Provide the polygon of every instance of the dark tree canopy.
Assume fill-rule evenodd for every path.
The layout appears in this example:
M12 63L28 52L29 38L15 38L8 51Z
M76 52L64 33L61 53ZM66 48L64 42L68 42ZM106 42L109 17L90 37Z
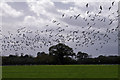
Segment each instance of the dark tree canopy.
M61 43L58 44L53 46L52 45L49 49L49 54L52 55L56 56L58 61L59 61L60 64L63 64L64 63L64 59L67 57L72 57L74 53L73 54L73 49L66 45Z
M48 55L44 52L38 52L37 55L37 57L44 55Z
M80 59L84 59L89 57L90 56L86 53L78 52L77 54L77 58Z

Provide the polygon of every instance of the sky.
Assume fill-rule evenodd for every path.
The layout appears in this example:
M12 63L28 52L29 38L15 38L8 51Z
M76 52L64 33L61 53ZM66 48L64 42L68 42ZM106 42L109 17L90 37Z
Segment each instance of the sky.
M118 31L114 31L118 25L118 12L117 14L118 8L118 1L114 1L114 2L113 6L112 3L113 1L109 0L105 1L95 1L83 0L85 1L74 0L70 1L70 0L55 1L51 0L27 0L23 2L19 2L13 1L11 2L7 1L9 2L4 2L4 1L0 3L0 18L2 19L0 22L1 36L0 34L1 40L5 40L6 42L5 43L1 42L3 46L4 45L8 45L7 41L10 42L8 47L3 47L2 54L4 56L11 54L16 54L20 55L22 53L31 55L36 56L37 52L40 52L45 51L47 54L50 46L54 45L59 44L54 40L59 40L60 42L65 44L73 48L74 52L76 53L79 51L87 53L90 55L94 56L105 55L118 55L118 42L117 40L118 36ZM34 42L35 46L39 46L39 48L35 48L35 50L33 50L29 47L33 46L33 45L27 46L25 42L22 43L20 42L21 45L18 47L22 47L27 49L20 49L17 51L10 46L13 45L17 44L16 41L20 41L23 40L23 37L18 37L19 33L18 34L17 30L22 29L20 33L25 35L31 39L37 39L37 37L41 37L38 41ZM92 33L96 33L99 31L98 35L97 33L95 39L93 38L93 34L89 35L87 33L87 35L83 37L83 31L88 32L93 32L91 31L96 30ZM106 34L111 38L108 40L108 37L100 37L100 33L102 34ZM86 45L83 43L85 38L88 39L92 38L91 39ZM77 37L79 37L79 39L74 41L73 40L69 40L70 38L72 39ZM10 37L10 34L13 34L12 38L6 39L4 38L6 37ZM91 45L90 42L92 39L95 45ZM107 31L107 29L110 30L110 33L105 31ZM78 30L78 33L72 34L76 31L77 32ZM100 39L102 40L98 40L98 37L102 38ZM45 42L49 45L45 45L44 43ZM86 6L88 2L88 7L86 7ZM99 9L101 5L102 9ZM99 16L95 17L95 14ZM94 21L90 20L94 18ZM77 20L75 17L78 16ZM99 14L100 10L102 12ZM51 44L51 45L49 43L50 40ZM82 46L76 46L79 45L79 44ZM40 45L41 46L43 47L41 49ZM70 36L69 38L66 36ZM15 40L13 40L14 36ZM28 41L28 39L25 40ZM31 43L33 43L32 40ZM111 30L114 29L113 31ZM52 36L51 38L49 37Z

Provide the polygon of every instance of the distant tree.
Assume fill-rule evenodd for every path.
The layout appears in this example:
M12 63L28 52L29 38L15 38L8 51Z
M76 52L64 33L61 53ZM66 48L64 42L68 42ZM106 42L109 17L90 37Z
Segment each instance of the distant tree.
M76 53L72 53L74 54L71 54L72 58L75 58L76 57Z
M85 59L89 57L90 56L86 53L78 52L76 58L77 56L78 61L80 59Z
M23 55L25 54L21 53L21 57L23 57Z
M41 52L41 55L49 55L44 52Z
M106 64L104 63L109 63L107 62L108 58L106 56L100 55L97 59L99 63Z
M17 57L14 55L9 55L9 58L13 57Z
M107 56L99 55L98 58L105 58Z
M64 64L65 61L64 61L66 57L72 57L74 55L73 50L73 49L66 45L61 43L58 44L53 46L52 45L49 49L49 54L55 56L59 64Z
M28 58L29 56L27 53L24 57L24 58Z
M37 55L37 57L44 55L48 55L44 52L38 52Z
M41 55L41 53L39 51L37 54L37 57Z
M36 59L35 57L36 64L55 64L56 62L55 57L44 52L38 52L37 55Z

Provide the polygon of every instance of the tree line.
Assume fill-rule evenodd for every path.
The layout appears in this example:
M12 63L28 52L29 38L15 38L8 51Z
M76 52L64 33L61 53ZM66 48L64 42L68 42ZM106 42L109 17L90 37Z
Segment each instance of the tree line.
M66 45L61 43L59 43L59 44L51 46L49 49L49 53L41 52L39 52L37 53L37 57L35 57L25 54L27 55L23 55L23 53L21 53L21 56L16 55L2 56L2 65L48 65L46 64L51 65L58 65L73 64L120 64L120 56L105 56L101 55L97 57L93 58L91 58L91 56L86 53L80 52L80 50L77 54L73 52L73 49Z

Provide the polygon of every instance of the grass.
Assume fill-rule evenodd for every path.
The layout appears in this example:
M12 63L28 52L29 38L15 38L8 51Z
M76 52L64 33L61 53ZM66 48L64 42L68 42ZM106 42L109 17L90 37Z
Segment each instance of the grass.
M3 69L2 76L4 78L118 78L118 65L30 65L32 66L26 65L27 66L23 65L25 66L3 66L2 69Z

